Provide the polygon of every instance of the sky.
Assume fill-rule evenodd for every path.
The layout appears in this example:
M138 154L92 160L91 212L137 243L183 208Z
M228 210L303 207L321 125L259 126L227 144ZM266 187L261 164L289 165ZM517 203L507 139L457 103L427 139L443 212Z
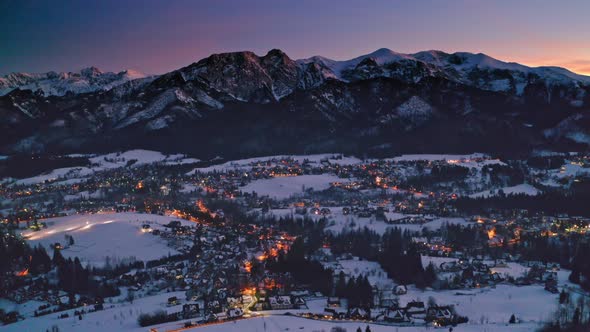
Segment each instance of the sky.
M548 65L561 66L579 73L590 75L590 0L405 0L267 0L54 0L50 1L0 0L0 74L20 72L72 71L91 66L110 71L134 69L151 74L160 74L188 65L213 53L249 50L261 55L274 48L282 49L294 60L319 55L340 60L349 59L383 47L399 52L410 53L426 50L481 52L505 61L513 61L532 66Z

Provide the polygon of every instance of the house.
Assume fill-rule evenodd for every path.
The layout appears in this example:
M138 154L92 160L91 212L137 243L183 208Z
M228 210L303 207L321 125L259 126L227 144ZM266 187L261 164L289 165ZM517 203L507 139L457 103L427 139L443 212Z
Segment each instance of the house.
M409 317L414 318L422 318L422 319L426 317L426 310L424 302L420 301L410 301L406 306L406 313Z
M428 321L432 321L451 320L453 317L453 311L452 307L448 306L436 306L432 307L429 307L427 311L427 316L426 316Z
M237 307L242 305L242 303L241 298L233 297L227 297L227 299L226 300L229 307Z
M222 311L222 307L220 301L216 300L211 300L213 301L208 302L206 308L208 308L208 310L214 313L219 313Z
M328 307L336 308L341 307L341 301L339 298L335 297L329 297L327 301L327 302Z
M176 296L168 298L167 305L168 306L174 306L178 304L178 300Z
M407 287L404 285L399 285L394 288L394 293L397 295L403 295L407 293Z
M199 313L200 311L199 304L195 303L190 303L192 304L185 304L183 305L182 314L183 319L186 319L196 317Z
M299 308L306 307L306 302L304 298L302 297L294 297L293 302L293 303L296 308Z
M396 323L409 322L410 320L408 316L407 315L405 310L401 308L395 308L387 311L384 316L384 320L388 322Z
M364 309L360 308L354 308L350 309L347 315L349 318L354 319L366 320L370 318L370 312Z
M292 309L293 305L289 296L272 296L274 297L269 297L269 304L271 309L274 310L279 310Z
M244 314L244 313L243 309L239 308L233 308L228 310L227 315L229 319L238 318L243 316Z

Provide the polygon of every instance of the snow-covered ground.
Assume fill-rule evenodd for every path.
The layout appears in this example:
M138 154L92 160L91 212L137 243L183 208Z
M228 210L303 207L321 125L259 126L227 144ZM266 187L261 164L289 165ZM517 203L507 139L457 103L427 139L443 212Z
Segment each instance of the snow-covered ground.
M260 196L268 196L277 199L284 199L296 194L302 194L305 190L312 189L316 191L320 191L330 187L330 183L342 181L345 180L336 176L328 174L324 174L320 175L307 175L284 177L279 177L268 179L256 180L241 188L241 191L250 193L255 192Z
M331 212L329 215L325 216L308 213L306 215L296 214L294 208L280 209L272 209L264 216L269 217L271 216L276 218L285 217L302 218L307 217L317 221L324 217L328 220L326 230L337 233L350 230L367 228L380 234L384 233L391 228L398 228L411 231L420 232L425 228L431 231L436 231L446 224L457 224L466 225L470 222L463 218L459 218L439 217L435 218L431 221L421 224L391 224L381 220L378 220L374 217L359 217L353 214L344 215L342 211L342 207L328 207ZM387 218L398 219L410 216L416 216L416 215L391 212L386 214ZM257 208L255 212L261 212Z
M537 195L541 193L541 191L533 186L528 184L520 184L515 186L510 187L506 187L496 190L484 191L470 195L468 197L474 198L478 198L482 197L483 198L495 196L499 195L501 189L505 195L516 194L524 194L528 195L533 196Z
M260 157L236 160L226 162L221 164L200 168L196 168L186 174L191 175L198 171L202 173L216 172L221 172L233 170L240 170L247 171L252 169L253 167L262 165L270 167L280 165L280 160L292 159L300 163L302 163L306 161L312 164L318 164L324 160L330 162L331 164L348 165L358 164L362 162L361 160L355 157L347 157L340 154L316 154L312 155L283 155Z
M105 310L84 314L82 321L72 314L75 309L39 317L32 317L16 323L5 326L0 326L0 331L51 331L52 326L57 326L60 332L78 331L93 332L116 331L149 331L149 328L139 326L137 322L138 316L142 313L151 313L157 310L164 310L168 312L175 312L183 310L181 305L170 307L165 306L169 297L175 296L182 300L185 298L184 292L170 292L142 298L136 298L132 304L128 302L122 303L104 303ZM0 303L4 309L17 310L22 313L23 305L16 305L8 302ZM71 317L63 319L56 318L65 312L69 313Z
M147 150L136 149L123 152L94 156L88 159L91 164L88 168L84 166L76 167L58 168L44 174L41 174L36 176L15 181L16 185L30 185L47 181L66 180L79 180L91 175L96 172L123 167L130 163L130 167L135 167L148 164L157 163L161 163L167 165L176 165L196 163L201 160L188 157L182 154L166 155L160 152Z
M464 295L448 296L451 300L458 304L457 309L463 314L471 314L475 317L467 324L460 324L452 331L474 332L478 331L499 332L516 332L533 331L541 325L539 323L526 321L519 324L511 325L505 323L512 313L512 309L520 304L528 307L513 312L520 318L534 317L545 320L552 311L549 307L557 302L555 298L550 298L541 292L554 296L542 290L538 291L534 289L530 292L518 291L529 287L518 288L512 287L515 291L512 296L508 285L505 289L488 290L472 295ZM70 311L70 317L65 319L57 319L58 313L35 318L29 318L14 324L0 327L0 331L40 331L51 330L51 326L57 326L61 332L79 331L92 332L115 331L149 331L151 327L159 331L167 331L183 327L183 321L167 323L143 328L138 326L137 321L139 314L162 309L170 312L182 310L180 306L168 308L165 305L167 297L176 296L181 300L185 298L182 291L181 292L165 293L154 296L136 299L133 304L127 303L105 304L105 310L86 314L82 320L72 316ZM423 326L407 327L399 327L359 322L345 322L321 321L283 315L283 311L277 312L264 312L259 317L194 328L189 330L213 332L222 331L234 332L279 331L329 331L334 327L342 327L350 332L354 332L359 326L364 330L368 324L373 332L383 332L387 331L408 332L447 331L447 329L435 329ZM310 312L321 312L325 300L311 305ZM485 312L483 322L478 314L484 304L490 306ZM407 296L402 296L402 302Z
M438 331L448 331L448 329L438 329L423 327L398 327L374 324L367 324L362 322L341 322L319 321L302 318L286 316L266 316L222 324L196 328L188 331L217 332L235 332L290 331L327 332L336 327L344 328L348 332L355 332L359 326L364 332L367 325L369 325L372 332L415 332ZM511 326L503 325L470 325L462 324L452 328L454 332L517 332L532 331L538 326L534 324L522 324Z
M373 261L361 260L355 257L354 259L347 259L343 260L341 259L334 262L323 263L324 266L333 270L335 275L339 275L340 272L343 272L345 276L350 277L366 276L368 279L370 284L381 291L386 290L392 291L395 285L396 285L394 281L388 277L387 273L383 270L379 263Z
M550 319L557 308L557 295L547 292L542 285L534 285L523 287L519 287L511 285L500 284L493 288L488 288L464 290L452 290L438 291L430 290L422 291L410 286L407 294L400 296L400 304L404 305L410 301L418 299L426 302L430 296L435 298L438 304L449 304L454 305L457 312L469 318L470 323L489 323L506 324L513 313L520 321L533 323L546 321Z
M101 213L93 214L76 215L40 220L49 226L39 232L27 231L23 235L28 237L31 245L41 244L51 253L50 245L59 242L62 246L66 244L65 235L71 235L74 240L74 245L62 250L64 257L79 257L82 262L97 266L103 265L107 256L113 263L119 260L133 258L141 260L148 260L160 258L169 254L177 254L178 252L172 248L160 237L140 231L142 224L147 223L154 229L163 229L163 225L178 219L157 215L133 213ZM183 223L189 224L190 222L182 220Z

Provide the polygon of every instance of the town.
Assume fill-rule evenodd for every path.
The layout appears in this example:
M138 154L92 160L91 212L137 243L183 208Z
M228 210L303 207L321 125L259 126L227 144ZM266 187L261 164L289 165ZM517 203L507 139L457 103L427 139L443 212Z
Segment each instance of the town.
M590 155L580 154L542 153L522 159L507 159L476 153L468 155L405 155L389 158L362 158L338 154L273 156L231 161L216 159L203 161L183 155L167 155L156 151L133 150L103 155L44 156L26 161L30 170L18 169L0 182L1 264L0 318L7 329L68 330L92 326L103 329L123 328L141 331L178 331L235 321L255 321L277 316L287 319L325 323L328 330L344 323L350 329L377 330L381 327L467 329L482 331L487 327L534 329L561 322L590 320L590 266L585 255L590 249L590 211L585 204L590 193ZM4 160L6 169L11 170L10 160ZM53 165L42 170L38 164Z

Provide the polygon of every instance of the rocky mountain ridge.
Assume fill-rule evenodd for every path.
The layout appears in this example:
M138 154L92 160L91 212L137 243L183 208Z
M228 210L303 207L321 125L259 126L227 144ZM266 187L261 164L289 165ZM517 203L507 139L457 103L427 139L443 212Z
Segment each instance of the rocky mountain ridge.
M1 149L7 153L33 153L55 151L79 151L104 145L104 149L161 145L174 151L199 150L190 140L209 140L207 147L200 146L201 151L233 149L249 154L330 149L353 150L382 149L429 150L423 135L436 136L429 148L462 150L468 147L482 151L501 148L498 142L513 138L523 150L545 144L590 144L588 125L590 98L590 77L578 75L561 68L547 67L533 68L497 60L482 54L460 53L448 54L437 50L404 55L383 48L375 52L346 61L336 61L321 57L293 61L281 50L272 50L262 57L248 51L212 55L188 66L159 76L130 80L85 93L47 94L20 88L0 97L0 128L7 134ZM105 74L93 70L79 73L81 77L100 77ZM491 138L499 133L505 136L496 142ZM473 138L468 144L462 137ZM156 140L154 134L164 138Z

